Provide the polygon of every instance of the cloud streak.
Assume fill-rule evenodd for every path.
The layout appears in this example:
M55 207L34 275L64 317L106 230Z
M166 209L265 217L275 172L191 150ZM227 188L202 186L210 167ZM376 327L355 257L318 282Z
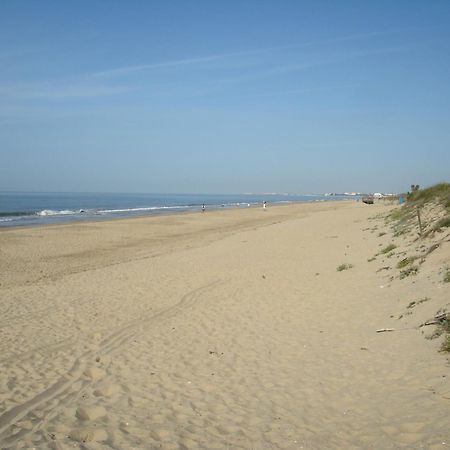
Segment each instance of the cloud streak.
M289 55L291 62L286 60L286 55L279 56L283 51L292 50L347 41L357 41L374 37L396 34L402 30L387 30L378 32L362 33L288 45L276 46L190 58L185 58L146 64L125 66L113 69L83 74L77 77L67 77L43 82L15 83L0 85L0 97L24 100L63 100L102 97L125 94L144 87L116 82L117 78L125 77L136 73L166 68L178 68L190 66L203 67L208 64L223 61L223 67L214 66L215 72L209 75L207 79L202 81L202 86L194 96L208 95L218 91L221 87L261 79L342 63L354 59L377 55L399 52L412 48L415 44L357 50L320 56L316 54L310 55L308 60L306 56L302 56L302 61L292 61L293 54ZM160 88L166 83L160 80L158 92L153 85L154 93L161 92ZM264 57L255 59L250 56L260 56ZM11 55L0 54L0 58Z
M218 79L212 82L212 84L221 85L227 85L252 81L259 79L292 73L341 63L355 59L374 55L378 55L401 52L411 47L404 44L404 46L397 46L349 52L337 54L299 63L281 64L254 72L227 78Z
M235 52L223 53L199 57L178 59L145 64L124 66L93 73L93 77L106 77L123 76L139 72L162 68L177 67L207 63L232 58L236 58L248 56L253 56L286 50L291 50L310 47L317 45L323 45L341 42L359 40L367 38L400 33L403 30L384 30L386 31L369 32L318 40L301 43L278 46L274 46Z
M102 85L83 82L73 82L69 83L53 82L55 83L47 82L43 83L25 83L0 86L0 96L20 99L37 100L58 100L84 98L100 97L120 94L136 90L137 86L119 85Z

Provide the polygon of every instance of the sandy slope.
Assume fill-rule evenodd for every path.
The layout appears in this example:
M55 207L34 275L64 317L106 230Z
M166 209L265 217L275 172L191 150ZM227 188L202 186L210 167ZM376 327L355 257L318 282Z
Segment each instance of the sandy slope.
M449 301L450 284L442 283L439 272L450 260L448 241L432 254L417 276L399 280L394 268L381 258L367 261L390 241L390 235L378 236L384 222L370 218L388 210L388 206L341 202L213 212L153 218L0 231L0 448L179 449L342 449L445 448L450 445L450 389L447 357L438 351L439 341L424 339L424 329L416 327ZM335 269L340 263L353 263L353 269L339 272ZM425 297L430 299L411 309L406 306ZM399 331L376 334L376 329L390 327Z

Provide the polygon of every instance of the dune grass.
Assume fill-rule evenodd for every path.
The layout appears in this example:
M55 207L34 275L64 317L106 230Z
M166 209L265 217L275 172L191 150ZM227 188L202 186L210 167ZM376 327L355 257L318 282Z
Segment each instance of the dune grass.
M450 209L450 183L440 183L433 186L424 189L420 189L411 193L407 197L407 201L406 206L421 206L432 201L437 203L447 209Z
M440 230L443 228L445 228L450 227L450 215L441 219L435 224L434 229L436 230Z
M450 270L447 270L445 274L444 275L443 279L444 283L450 283Z
M416 275L419 269L417 266L412 266L400 271L400 279L403 279L412 275Z
M387 247L383 248L380 252L380 254L385 254L389 253L397 247L395 244L389 244Z
M419 189L409 193L406 197L406 203L390 212L386 217L386 222L391 223L395 237L403 235L411 231L416 227L418 210L427 205L434 204L438 205L443 208L446 213L444 217L437 221L424 234L424 238L430 234L437 231L441 231L445 228L450 227L450 183L440 183L424 189ZM425 228L427 224L422 222Z
M339 272L346 270L348 270L354 267L354 265L352 264L344 263L340 265L339 265L336 270Z
M398 262L396 267L398 268L396 269L402 269L413 263L416 258L414 257L407 257Z

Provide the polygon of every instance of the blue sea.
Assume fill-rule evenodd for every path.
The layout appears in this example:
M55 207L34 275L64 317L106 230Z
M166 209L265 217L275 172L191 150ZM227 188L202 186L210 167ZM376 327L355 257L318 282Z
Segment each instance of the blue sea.
M32 226L81 221L156 215L192 211L201 211L203 204L207 210L226 208L245 208L261 204L265 200L268 205L275 204L297 202L309 202L329 200L338 200L349 197L335 195L331 196L319 195L256 195L251 194L229 195L158 194L104 193L35 193L13 192L0 192L0 227Z

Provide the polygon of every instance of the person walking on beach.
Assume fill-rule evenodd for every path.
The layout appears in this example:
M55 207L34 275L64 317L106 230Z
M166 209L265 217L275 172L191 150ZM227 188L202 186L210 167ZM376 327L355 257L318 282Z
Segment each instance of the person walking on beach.
M202 207L202 212L205 212L205 204L203 204Z
M264 201L263 204L263 210L266 210L266 201Z

